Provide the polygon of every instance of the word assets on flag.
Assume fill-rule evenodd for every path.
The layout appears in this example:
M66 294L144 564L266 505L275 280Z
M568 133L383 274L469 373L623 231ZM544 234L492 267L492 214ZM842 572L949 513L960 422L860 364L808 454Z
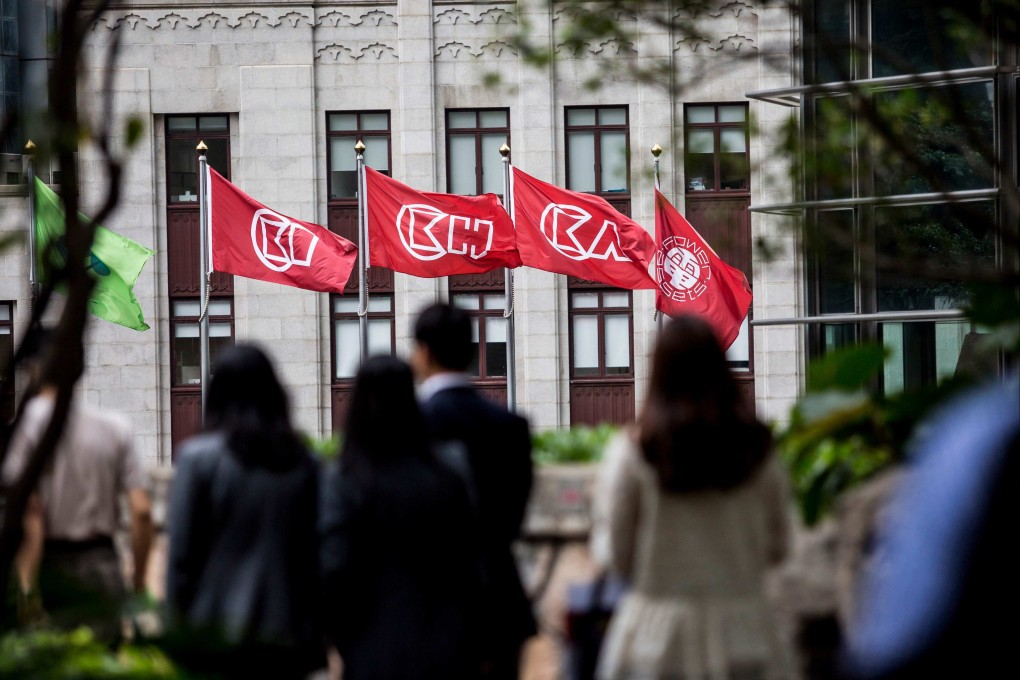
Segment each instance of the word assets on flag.
M438 277L459 274L483 273L499 267L518 267L522 263L516 248L513 223L495 195L467 196L418 191L366 166L365 177L370 264L421 277Z
M153 255L154 251L98 225L90 250L86 266L95 281L88 305L90 313L100 318L142 332L150 327L144 321L142 309L133 292L133 287L146 261ZM66 267L67 253L65 227L65 212L61 198L36 177L33 195L35 222L33 226L35 233L38 271L44 280L51 278L54 271ZM79 212L79 222L89 222L88 218Z
M615 209L600 196L562 189L532 177L513 167L511 176L512 214L517 236L517 246L524 264L531 267L600 282L627 289L654 289L658 287L650 273L655 253L655 243L644 228Z
M729 348L739 334L741 325L748 312L753 297L744 273L722 261L689 222L656 189L655 203L656 240L659 244L655 258L655 269L658 282L656 309L672 318L684 314L696 314L704 317L712 325L723 348Z
M355 245L321 226L291 218L266 207L240 190L213 169L209 167L210 245L212 270L319 292L342 292L356 264L357 250Z

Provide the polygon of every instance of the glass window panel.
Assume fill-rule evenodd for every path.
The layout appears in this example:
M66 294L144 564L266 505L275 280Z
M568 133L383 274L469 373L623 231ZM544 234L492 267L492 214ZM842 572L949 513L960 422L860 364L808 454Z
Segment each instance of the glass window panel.
M449 128L476 128L476 111L454 111L449 113Z
M371 355L381 354L392 355L392 344L391 319L370 319L368 323L367 334L369 353Z
M334 297L334 314L352 314L357 313L359 306L359 300L355 297Z
M198 198L197 171L197 158L195 150L195 143L191 140L169 139L167 143L168 164L169 172L168 183L171 202L197 202Z
M220 356L224 349L234 346L233 339L229 336L210 337L209 345L210 365L210 373L215 374L216 367Z
M472 342L476 344L480 343L480 332L479 317L473 315L470 320L472 327Z
M339 379L353 377L356 373L360 360L360 337L359 320L344 320L334 321L334 332L335 354L334 360L335 370L335 378Z
M598 350L598 316L576 315L573 319L572 337L573 353L573 372L575 376L597 375L599 363Z
M928 0L899 0L895 2L871 2L871 37L874 77L948 70L987 65L992 63L994 42L988 39L987 34L961 22L958 11L946 10L955 3L933 3ZM967 31L970 27L969 36L961 38Z
M499 152L499 148L507 141L506 133L482 134L482 192L502 195L504 187L503 168L502 157Z
M852 244L855 238L854 231L854 214L852 210L818 212L816 219L817 237L810 240L814 245L818 282L818 310L819 314L852 313L855 309L854 263Z
M598 111L598 119L600 125L625 125L627 122L627 109L623 108L605 108Z
M749 361L750 357L749 350L749 338L750 334L748 320L746 316L742 322L739 334L732 344L726 351L726 358L730 365L730 368L739 371L745 371L749 370Z
M742 153L747 151L746 142L746 134L744 129L724 128L720 130L720 143L721 151L725 153L734 153L738 152Z
M167 129L171 132L194 132L196 129L196 119L190 116L184 117L179 117L175 116L167 118Z
M0 321L11 321L11 308L9 304L0 305Z
M684 164L687 191L699 191L712 190L716 189L714 155L710 153L685 153Z
M585 108L587 109L568 109L566 113L567 123L568 126L586 126L595 124L595 109Z
M485 344L486 362L486 375L492 377L506 375L507 358L506 353L506 320L500 317L495 318L490 317L485 319L485 330L486 340Z
M368 311L371 313L386 313L392 311L392 297L388 295L377 295L375 296L370 296L368 303ZM357 309L357 301L355 301L355 312Z
M387 113L366 113L361 115L361 129L368 131L384 131L389 129L389 117Z
M449 135L450 158L448 159L450 171L450 193L465 195L474 195L478 193L476 176L475 139L474 135Z
M179 301L173 301L172 306L172 315L175 317L198 317L201 312L201 305L199 301L195 300L183 300Z
M195 323L178 323L174 325L174 334L175 338L200 338L200 333L199 324Z
M177 336L174 343L174 385L193 385L201 383L200 357L199 343L196 326L196 332L194 336Z
M209 338L228 338L232 336L231 325L229 322L211 322L209 325Z
M328 123L329 131L352 131L358 129L357 120L357 114L351 113L339 113L337 114L330 114Z
M506 343L506 319L499 317L485 317L485 324L486 343Z
M508 112L505 110L487 110L479 112L480 124L480 128L504 128L509 127L508 122Z
M200 132L220 132L228 130L228 117L219 115L217 116L200 116L198 123Z
M628 293L624 292L606 292L602 294L603 306L612 308L625 307L629 307L630 303L630 297Z
M573 132L567 134L567 146L569 181L569 189L582 192L592 192L596 191L594 132Z
M719 153L720 189L745 189L749 188L750 171L748 154L744 153Z
M218 299L212 298L209 302L207 309L208 316L231 316L232 303L231 300L223 299Z
M489 310L505 310L505 294L497 294L493 295L483 295L483 308Z
M807 160L814 165L810 170L819 199L851 197L852 191L852 183L854 176L853 151L854 139L850 106L850 97L823 97L815 100L814 109L815 113L813 149Z
M215 139L205 140L208 147L207 156L207 160L209 165L223 176L229 178L229 157L228 148L229 144L227 139Z
M330 138L331 151L330 160L331 167L330 184L330 199L349 199L357 197L357 186L356 155L354 148L356 137L352 136L343 136Z
M687 123L693 123L697 124L704 123L715 123L715 106L693 106L686 109Z
M708 129L693 129L688 131L686 152L690 154L709 154L714 152L715 148L715 134L714 130Z
M903 329L904 323L883 323L882 328L882 339L887 352L887 356L883 369L883 384L885 392L889 394L902 391L904 386L904 378Z
M388 174L389 168L389 139L382 137L371 137L363 141L366 147L364 154L364 160L367 166L384 173Z
M572 304L574 308L595 308L599 306L599 293L572 293Z
M955 374L964 345L965 339L971 328L970 322L943 322L935 324L935 339L936 371L937 379L942 380Z
M848 80L850 76L851 53L850 48L850 3L845 0L815 0L813 4L815 20L814 32L816 46L813 51L814 57L815 82L831 82Z
M607 375L616 374L625 374L630 372L630 323L629 316L614 314L605 316L605 365Z
M745 122L747 108L743 105L727 105L718 107L718 118L720 123L735 122Z
M857 340L857 326L853 324L824 324L823 331L824 352L827 353L836 349L856 344Z
M627 141L626 132L601 132L601 192L624 192L628 191Z
M471 294L467 295L454 295L452 298L452 304L460 309L475 310L480 309L480 305L478 296Z

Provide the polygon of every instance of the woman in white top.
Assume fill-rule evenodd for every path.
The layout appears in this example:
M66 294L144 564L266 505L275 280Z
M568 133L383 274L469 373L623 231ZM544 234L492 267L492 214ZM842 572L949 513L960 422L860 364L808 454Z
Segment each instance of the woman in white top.
M635 428L619 434L607 447L596 503L596 525L592 540L595 559L627 579L631 587L612 618L599 661L598 677L615 680L768 680L788 678L786 655L764 594L763 577L766 570L785 556L788 542L788 491L784 472L770 452L770 433L742 400L710 325L696 317L683 317L669 323L661 332L655 351L648 395Z

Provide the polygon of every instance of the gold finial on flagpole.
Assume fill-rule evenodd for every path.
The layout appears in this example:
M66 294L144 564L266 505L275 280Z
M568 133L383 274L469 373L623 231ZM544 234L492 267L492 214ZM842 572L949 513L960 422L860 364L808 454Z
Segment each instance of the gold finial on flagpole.
M200 154L204 154L207 150L208 148L204 141L200 141L198 145L197 144L196 149Z
M365 144L359 139L356 143L354 149L358 154L363 154L366 149Z
M33 155L36 149L36 146L33 141L29 139L24 147L24 151L26 155Z
M499 152L503 158L508 156L510 152L510 147L505 143L499 148Z
M655 144L651 149L651 154L657 159L661 154L663 150L659 144Z

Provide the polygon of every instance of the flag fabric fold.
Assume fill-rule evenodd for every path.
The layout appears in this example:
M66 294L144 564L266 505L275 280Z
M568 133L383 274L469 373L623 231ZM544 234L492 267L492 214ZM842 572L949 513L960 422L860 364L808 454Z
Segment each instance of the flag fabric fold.
M723 261L692 226L656 188L655 195L655 215L657 250L655 258L655 270L659 284L656 296L656 309L672 318L687 313L701 315L712 325L723 348L729 348L737 337L752 302L751 289L743 272Z
M213 169L209 168L209 203L211 265L212 270L314 291L342 293L357 261L357 247L349 241L319 225L291 218L268 208L243 192Z
M153 255L154 251L98 225L90 250L87 267L96 282L89 300L89 310L94 316L141 332L150 328L144 321L142 309L133 292L133 286L137 280L146 261ZM65 267L67 254L65 235L65 214L62 199L37 177L34 188L34 224L38 271L44 279L52 271ZM86 216L79 213L79 222L88 221Z
M657 289L657 283L651 274L656 248L651 235L638 223L614 209L609 203L599 196L563 189L530 176L516 168L511 168L512 215L517 235L517 246L524 265L628 289Z
M516 247L513 222L494 194L471 196L418 191L366 166L365 173L367 220L370 245L370 264L419 277L438 277L459 274L483 273L499 267L515 268L522 264Z

